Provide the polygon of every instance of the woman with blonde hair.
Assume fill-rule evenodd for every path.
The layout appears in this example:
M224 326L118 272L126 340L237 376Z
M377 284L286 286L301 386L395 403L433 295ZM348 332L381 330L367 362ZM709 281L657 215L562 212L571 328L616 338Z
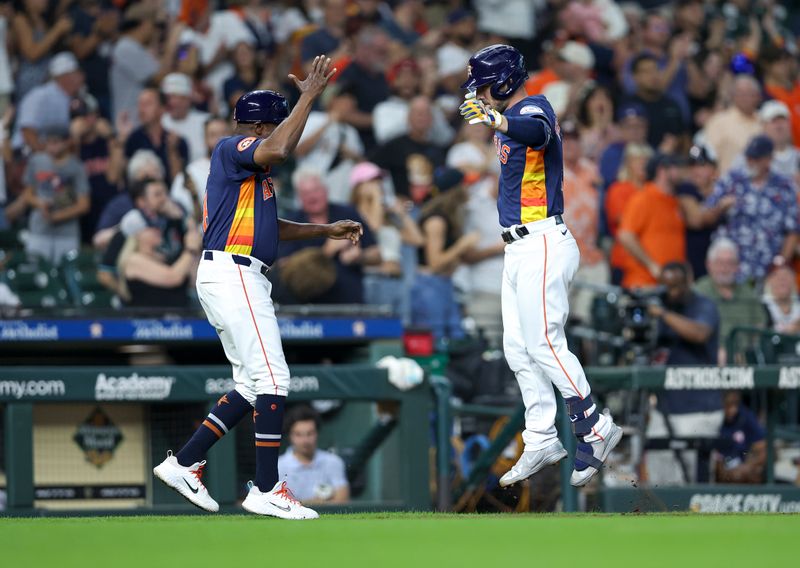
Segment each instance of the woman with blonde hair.
M184 246L182 252L172 264L167 264L158 249L163 241L161 230L154 227L146 227L128 238L119 255L117 266L123 296L128 298L127 307L175 307L180 308L189 306L188 283L197 265L201 251L202 241L199 231L193 228L189 229L184 236Z
M620 284L623 272L627 264L628 254L623 247L616 239L619 226L626 206L630 201L634 194L642 188L646 181L646 167L649 160L653 155L653 151L649 145L641 143L628 143L625 148L621 167L617 179L608 189L605 200L605 210L609 233L615 239L610 256L610 263L612 271L611 280L613 284Z

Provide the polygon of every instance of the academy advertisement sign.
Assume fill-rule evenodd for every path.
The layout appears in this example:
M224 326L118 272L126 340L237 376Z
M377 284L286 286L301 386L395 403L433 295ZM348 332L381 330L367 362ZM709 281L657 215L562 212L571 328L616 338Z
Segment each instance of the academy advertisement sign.
M164 400L168 399L176 380L175 376L143 375L134 372L129 375L111 376L101 372L97 376L95 387L95 400L133 400L137 401Z

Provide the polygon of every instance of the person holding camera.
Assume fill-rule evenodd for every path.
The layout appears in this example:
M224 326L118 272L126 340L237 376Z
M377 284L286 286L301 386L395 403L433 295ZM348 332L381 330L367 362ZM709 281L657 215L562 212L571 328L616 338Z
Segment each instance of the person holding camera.
M649 307L649 314L658 321L656 362L670 366L696 366L715 365L717 361L720 319L717 307L711 299L692 291L689 266L683 262L670 262L661 269L660 283L665 289L661 303L654 302ZM651 409L647 431L647 438L701 438L716 439L723 420L721 392L713 390L679 390L659 392L657 405ZM696 451L657 450L648 452L646 458L648 478L651 483L668 484L708 480L708 468L697 467L698 456Z

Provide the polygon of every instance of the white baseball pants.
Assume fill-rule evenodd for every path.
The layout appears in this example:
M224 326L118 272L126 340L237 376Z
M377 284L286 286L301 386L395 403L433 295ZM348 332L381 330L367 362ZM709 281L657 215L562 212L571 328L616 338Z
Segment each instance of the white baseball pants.
M541 449L553 443L557 437L555 422L557 408L553 384L565 399L575 397L584 398L592 392L578 358L568 350L564 328L569 312L568 292L570 283L578 268L580 256L577 243L564 224L556 225L553 217L527 225L529 235L506 245L502 291L503 343L506 358L518 381L526 409L523 437L526 452ZM586 442L596 441L607 434L611 422L601 413L592 433L586 436Z
M197 273L197 284L198 297L210 323L216 328L226 355L232 366L235 389L249 402L254 405L258 394L288 395L290 373L283 353L278 325L271 297L271 284L261 272L262 262L252 257L243 257L251 260L250 267L235 263L232 254L213 250L213 260L201 259Z

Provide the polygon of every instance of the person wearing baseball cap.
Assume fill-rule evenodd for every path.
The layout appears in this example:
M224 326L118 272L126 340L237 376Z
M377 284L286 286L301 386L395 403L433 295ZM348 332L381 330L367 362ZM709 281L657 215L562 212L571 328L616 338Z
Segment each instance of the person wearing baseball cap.
M567 110L570 94L577 87L584 84L589 78L595 63L594 54L587 45L571 40L566 42L558 51L556 60L554 64L554 69L560 80L546 84L541 93L546 96L551 103L557 115L561 115Z
M162 117L162 125L166 130L175 134L187 141L189 147L190 161L208 157L204 134L205 124L209 118L209 114L195 109L192 102L193 86L190 77L182 73L173 72L165 76L161 83L161 92L166 102L166 112Z
M687 222L686 240L687 244L687 259L692 269L694 278L698 279L706 275L707 271L706 254L711 244L711 239L713 228L703 216L703 204L713 191L715 182L718 178L718 171L716 157L708 147L701 145L693 145L689 151L687 177L676 187L676 193Z
M770 265L778 258L787 259L793 257L797 240L798 222L798 206L794 187L791 181L771 170L775 145L770 138L762 134L750 139L745 148L746 165L742 168L733 168L716 183L714 191L705 204L713 214L710 220L714 222L723 221L716 234L730 239L739 247L740 255L739 281L762 282Z
M25 148L34 151L43 149L38 133L44 128L57 127L68 129L70 122L70 111L73 99L80 93L84 85L84 76L73 53L64 51L57 54L51 59L48 68L52 80L31 90L20 102L16 131L11 145L17 150Z
M772 170L790 179L800 182L800 151L793 143L791 116L789 109L784 103L778 100L770 100L763 103L759 111L759 118L763 126L763 132L774 143Z

